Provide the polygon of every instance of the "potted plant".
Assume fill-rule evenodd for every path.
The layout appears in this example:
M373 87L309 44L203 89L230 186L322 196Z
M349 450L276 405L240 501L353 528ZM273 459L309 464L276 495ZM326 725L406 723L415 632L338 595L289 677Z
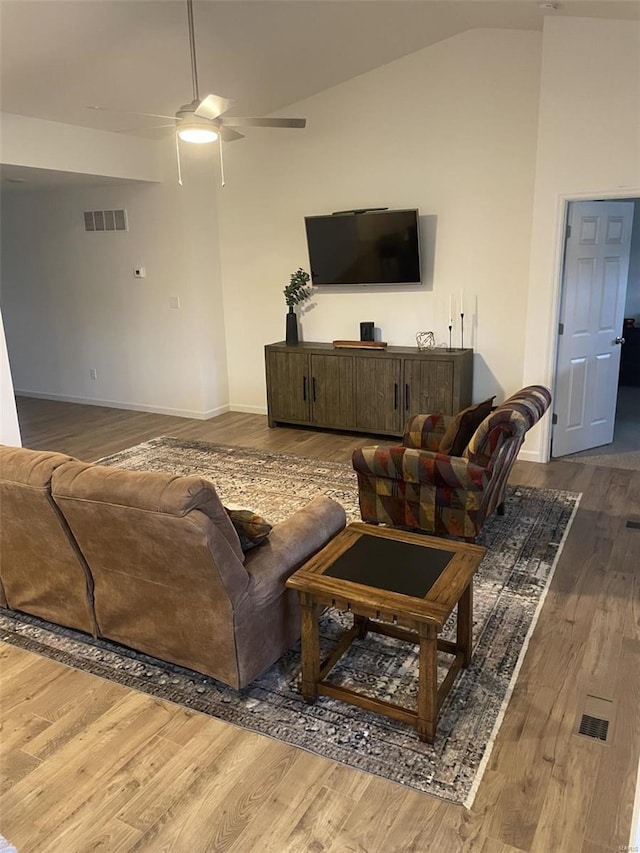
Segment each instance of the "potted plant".
M310 280L309 274L300 268L290 276L290 283L285 287L283 291L289 311L286 317L286 341L287 345L298 345L298 337L297 318L294 310L294 306L311 297L312 289L306 285Z

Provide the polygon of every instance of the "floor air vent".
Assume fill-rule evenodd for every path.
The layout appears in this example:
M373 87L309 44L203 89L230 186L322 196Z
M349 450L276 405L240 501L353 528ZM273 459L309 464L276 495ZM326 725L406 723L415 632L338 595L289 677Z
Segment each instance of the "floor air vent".
M608 733L609 721L583 714L578 731L579 734L606 742Z
M614 703L610 700L586 694L582 711L579 715L575 730L576 734L603 742L608 744L612 727Z

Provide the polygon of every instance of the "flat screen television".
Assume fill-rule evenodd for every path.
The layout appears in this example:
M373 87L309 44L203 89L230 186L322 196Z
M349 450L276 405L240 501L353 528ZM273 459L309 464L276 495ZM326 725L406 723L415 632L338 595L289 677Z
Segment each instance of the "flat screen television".
M341 212L336 214L305 217L305 223L310 265L311 281L314 286L339 285L415 285L421 284L419 242L418 213L417 209L399 210L380 209L371 211Z

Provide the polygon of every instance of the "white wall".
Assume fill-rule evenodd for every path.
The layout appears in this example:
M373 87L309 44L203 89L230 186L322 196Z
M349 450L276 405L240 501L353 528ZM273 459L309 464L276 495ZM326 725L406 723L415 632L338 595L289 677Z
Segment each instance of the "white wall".
M285 308L282 289L297 266L307 267L303 215L365 206L419 207L426 241L424 287L392 292L371 289L318 293L300 322L305 340L356 338L360 320L374 320L389 344L414 345L416 330L431 329L445 339L449 293L466 292L467 342L476 349L474 398L507 394L529 382L552 382L565 198L640 196L640 25L627 21L561 18L545 20L545 32L470 31L387 65L289 108L284 113L308 116L306 131L249 130L246 139L226 146L227 186L219 194L220 249L216 234L216 174L209 159L188 164L182 191L175 186L170 146L164 147L164 185L74 191L7 198L3 206L3 307L16 387L27 391L205 416L226 408L265 411L263 343L283 338ZM79 218L84 207L127 206L133 228L120 244L88 243ZM530 434L523 458L544 459L548 445L548 420ZM135 282L130 271L137 263L147 266L147 280ZM169 295L180 295L184 307L176 312L167 308ZM98 368L99 381L88 380L88 367Z
M184 187L177 186L172 145L163 145L165 181L161 184L139 184L8 193L2 195L2 304L16 392L196 417L208 417L226 410L228 397L224 323L220 277L215 196L217 179L210 152L192 152L183 163ZM127 208L129 232L85 233L83 210ZM139 281L132 276L134 266L145 266L147 277ZM172 295L180 298L180 310L168 307ZM98 380L90 379L89 369L96 368Z
M136 180L157 181L163 179L157 152L158 146L150 140L6 113L0 113L0 160L2 164Z
M0 310L0 444L15 446L21 446L21 438L16 409L11 372L7 352L2 315Z
M634 218L630 254L630 260L625 309L625 318L634 318L636 322L636 326L640 326L640 199L635 199Z
M360 320L374 320L388 344L415 346L415 332L434 329L440 342L446 339L449 293L465 292L465 343L476 348L474 398L512 393L521 386L534 177L541 39L539 32L475 30L447 40L319 94L285 110L285 114L307 116L306 131L251 131L251 138L227 147L227 185L221 195L221 244L231 406L252 411L265 411L263 344L283 339L285 307L282 290L297 267L308 268L303 216L341 209L373 206L418 207L422 217L426 286L385 292L374 288L337 292L318 291L300 323L305 340L357 339Z
M571 18L547 18L544 23L538 147L523 381L553 383L563 241L565 203L567 199L637 197L640 185L640 26L637 22ZM546 419L531 433L528 444L531 459L548 459L550 419Z

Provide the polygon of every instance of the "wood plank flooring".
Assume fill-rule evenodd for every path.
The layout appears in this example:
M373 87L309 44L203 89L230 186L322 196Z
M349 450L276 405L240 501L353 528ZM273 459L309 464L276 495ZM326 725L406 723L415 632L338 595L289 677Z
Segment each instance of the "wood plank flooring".
M470 811L396 785L6 645L0 646L2 672L0 750L1 771L0 832L24 853L83 853L87 851L164 851L196 853L264 851L330 853L456 853L461 850L482 853L600 853L622 849L629 841L640 740L640 530L625 527L628 518L640 519L640 472L556 462L545 465L516 463L512 482L584 492L581 504L543 608L474 805ZM265 416L231 413L206 421L31 399L18 400L24 446L62 451L89 461L161 434L275 450L334 460L348 460L354 447L372 443L372 438L300 429L268 429ZM587 692L615 701L615 719L609 744L571 734Z

